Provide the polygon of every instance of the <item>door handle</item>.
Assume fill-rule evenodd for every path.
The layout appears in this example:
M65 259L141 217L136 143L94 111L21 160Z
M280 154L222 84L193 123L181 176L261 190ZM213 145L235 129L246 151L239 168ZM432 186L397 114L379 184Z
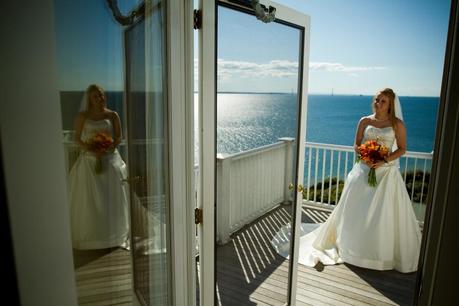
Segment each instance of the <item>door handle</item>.
M302 184L299 184L297 187L297 192L303 192L304 188ZM294 184L292 183L290 183L288 187L290 189L288 190L293 190L294 188Z

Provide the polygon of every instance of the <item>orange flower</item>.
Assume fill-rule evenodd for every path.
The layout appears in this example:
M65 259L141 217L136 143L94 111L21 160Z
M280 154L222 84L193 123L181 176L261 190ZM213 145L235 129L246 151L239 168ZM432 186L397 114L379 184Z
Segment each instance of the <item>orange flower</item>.
M99 153L103 153L107 152L111 150L113 146L113 138L108 133L104 132L98 132L88 141L89 149L94 152Z
M377 140L369 140L362 144L358 147L359 155L359 160L362 160L366 162L377 163L375 162L383 161L389 154L389 149L385 146L377 142ZM368 181L369 185L374 187L377 184L376 179L375 169L371 168L368 175Z

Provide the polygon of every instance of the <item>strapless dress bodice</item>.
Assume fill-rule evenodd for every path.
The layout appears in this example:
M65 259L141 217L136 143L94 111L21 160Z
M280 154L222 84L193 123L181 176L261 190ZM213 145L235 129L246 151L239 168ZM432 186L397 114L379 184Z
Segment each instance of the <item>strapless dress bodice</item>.
M394 130L391 126L389 127L380 128L370 125L369 125L365 128L362 143L369 140L376 140L379 142L378 143L382 144L391 150L395 141L395 134Z
M103 132L107 133L113 137L113 127L110 119L103 119L99 120L85 119L84 125L82 131L81 138L83 141L87 141L89 139L94 136L94 134L101 132Z

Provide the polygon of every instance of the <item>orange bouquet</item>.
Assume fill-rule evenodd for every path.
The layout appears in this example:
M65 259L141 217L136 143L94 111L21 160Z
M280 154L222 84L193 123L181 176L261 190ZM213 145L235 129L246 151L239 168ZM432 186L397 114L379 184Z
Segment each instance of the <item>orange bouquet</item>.
M389 154L389 150L385 145L379 144L377 140L369 140L362 144L358 148L359 154L358 161L362 160L366 162L377 163L375 162L384 161ZM368 181L369 185L373 187L377 185L375 169L371 167L368 176Z
M113 143L114 143L113 139L109 133L105 132L99 132L94 134L92 138L88 141L88 149L93 152L98 154L99 155L113 150ZM102 170L102 164L100 156L97 156L96 166L95 167L95 172L99 174Z

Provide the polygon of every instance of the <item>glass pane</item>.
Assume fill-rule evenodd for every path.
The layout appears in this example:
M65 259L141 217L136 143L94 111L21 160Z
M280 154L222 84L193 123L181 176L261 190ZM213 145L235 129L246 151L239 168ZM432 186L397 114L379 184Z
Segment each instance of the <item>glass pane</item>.
M300 73L299 68L302 34L300 30L278 22L265 24L257 20L254 16L219 5L217 47L218 51L217 138L217 249L216 253L217 271L217 297L223 305L255 303L281 305L288 301L289 267L290 229L296 192L290 191L287 185L296 183L297 136L298 130Z
M133 26L125 27L116 22L106 1L75 1L55 0L55 18L63 133L63 142L67 164L72 238L78 297L79 304L91 303L99 305L118 304L130 304L139 299L143 304L160 305L170 305L170 292L169 223L167 173L168 165L166 124L167 101L164 95L164 72L166 60L164 56L165 30L163 26L163 6L157 1L148 2L146 6L148 13L146 18L136 22ZM128 15L144 1L138 0L120 1L119 7L123 15Z
M163 51L164 45L164 30L162 26L163 13L160 5L154 5L150 17L126 31L127 91L127 110L128 114L130 177L134 180L131 184L131 217L134 282L134 289L139 301L148 305L170 305L170 278L169 237L168 227L169 217L168 207L167 168L168 163L167 150L167 102L164 92L164 78L165 60Z

